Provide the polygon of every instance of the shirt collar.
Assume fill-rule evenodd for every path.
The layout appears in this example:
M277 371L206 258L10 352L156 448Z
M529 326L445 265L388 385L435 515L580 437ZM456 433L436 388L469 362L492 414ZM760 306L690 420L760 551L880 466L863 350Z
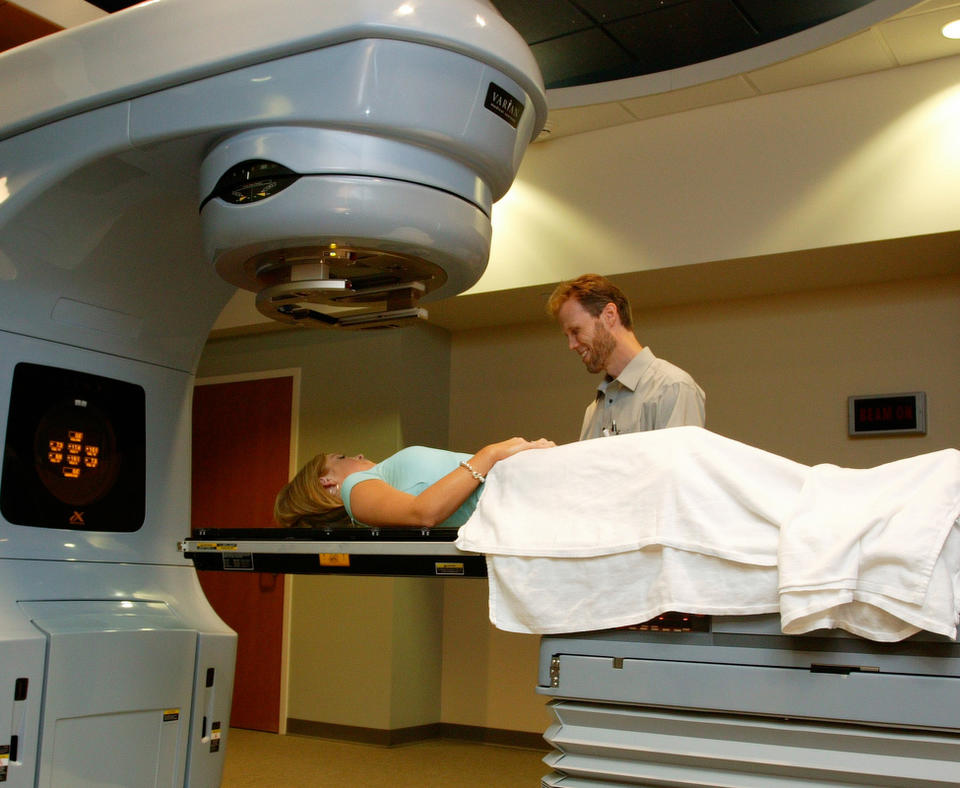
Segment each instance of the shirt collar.
M598 387L600 392L605 392L610 383L617 383L626 388L635 391L646 371L656 358L649 347L645 347L630 360L616 379L605 378Z

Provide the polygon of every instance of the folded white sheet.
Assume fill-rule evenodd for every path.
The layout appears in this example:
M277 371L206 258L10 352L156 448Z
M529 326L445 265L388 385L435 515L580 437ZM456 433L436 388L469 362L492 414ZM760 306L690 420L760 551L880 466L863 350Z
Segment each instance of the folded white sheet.
M640 549L651 545L671 547L755 565L775 565L780 525L791 513L808 467L696 427L680 427L568 444L552 449L523 452L497 464L491 471L475 513L459 532L457 546L463 550L489 554L549 557L590 557Z
M957 570L955 538L947 545L960 512L960 451L943 450L866 469L851 469L819 464L809 470L793 516L783 523L779 552L781 618L783 631L789 633L836 626L876 640L897 640L922 629L952 637L956 635L957 596L951 578ZM931 582L939 566L937 583Z
M960 512L960 452L951 449L862 471L825 466L808 467L692 426L573 443L553 449L524 452L493 467L475 513L458 534L459 549L487 554L491 621L502 630L552 634L635 624L666 611L735 615L781 611L784 631L793 634L834 626L877 640L896 640L923 629L955 638L960 595L960 531L951 529Z
M513 632L547 634L610 628L643 622L669 611L716 615L748 615L778 611L777 567L735 563L718 557L653 545L644 549L584 558L534 558L515 556L487 556L490 621L500 629Z

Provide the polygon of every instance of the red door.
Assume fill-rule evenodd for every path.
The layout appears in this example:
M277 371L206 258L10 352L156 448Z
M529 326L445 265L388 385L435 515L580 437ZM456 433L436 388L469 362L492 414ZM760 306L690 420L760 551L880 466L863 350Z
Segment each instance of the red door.
M293 377L280 377L195 386L193 403L192 527L235 528L274 526L272 511L275 494L288 480L289 470ZM211 604L224 621L238 633L238 651L231 721L233 727L279 732L280 721L284 576L245 572L200 571L200 582Z

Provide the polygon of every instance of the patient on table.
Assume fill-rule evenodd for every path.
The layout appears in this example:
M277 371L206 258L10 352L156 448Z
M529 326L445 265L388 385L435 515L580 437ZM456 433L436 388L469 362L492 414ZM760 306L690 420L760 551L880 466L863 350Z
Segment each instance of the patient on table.
M955 638L960 594L960 451L948 449L867 469L804 465L696 427L680 427L562 445L514 438L467 455L417 447L405 449L378 466L361 456L323 455L311 461L277 498L276 515L281 525L332 507L343 507L353 520L369 525L458 525L457 548L486 555L490 588L490 618L499 628L514 632L557 633L630 625L672 610L715 615L738 615L780 612L782 630L790 635L834 626L876 640L898 640L922 629Z
M319 454L309 461L280 492L275 500L274 517L281 526L296 525L306 518L333 517L345 513L355 524L371 526L435 526L458 527L464 524L475 509L486 474L501 460L523 451L556 446L553 442L543 439L531 442L521 438L511 439L486 446L473 455L417 446L405 448L377 465L361 455Z

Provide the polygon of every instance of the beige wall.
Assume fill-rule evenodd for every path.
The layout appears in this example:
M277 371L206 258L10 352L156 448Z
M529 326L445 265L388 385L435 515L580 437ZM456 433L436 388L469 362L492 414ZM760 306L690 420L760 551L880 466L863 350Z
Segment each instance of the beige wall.
M493 210L494 230L490 264L473 292L497 291L546 283L578 275L584 266L606 275L913 236L956 230L960 183L956 142L960 127L959 56L696 109L538 143L527 150L515 184Z
M435 579L332 576L295 576L293 585L288 718L385 731L439 722L442 672L442 585Z
M689 371L707 392L707 426L715 431L807 463L828 461L850 466L867 466L960 443L960 410L957 399L960 376L960 276L948 276L637 311L634 318L636 335L657 354ZM583 410L595 391L597 378L588 374L557 328L546 317L532 324L457 332L452 336L450 442L467 448L515 433L567 442L577 439ZM847 395L923 390L928 394L930 432L925 437L847 438Z

